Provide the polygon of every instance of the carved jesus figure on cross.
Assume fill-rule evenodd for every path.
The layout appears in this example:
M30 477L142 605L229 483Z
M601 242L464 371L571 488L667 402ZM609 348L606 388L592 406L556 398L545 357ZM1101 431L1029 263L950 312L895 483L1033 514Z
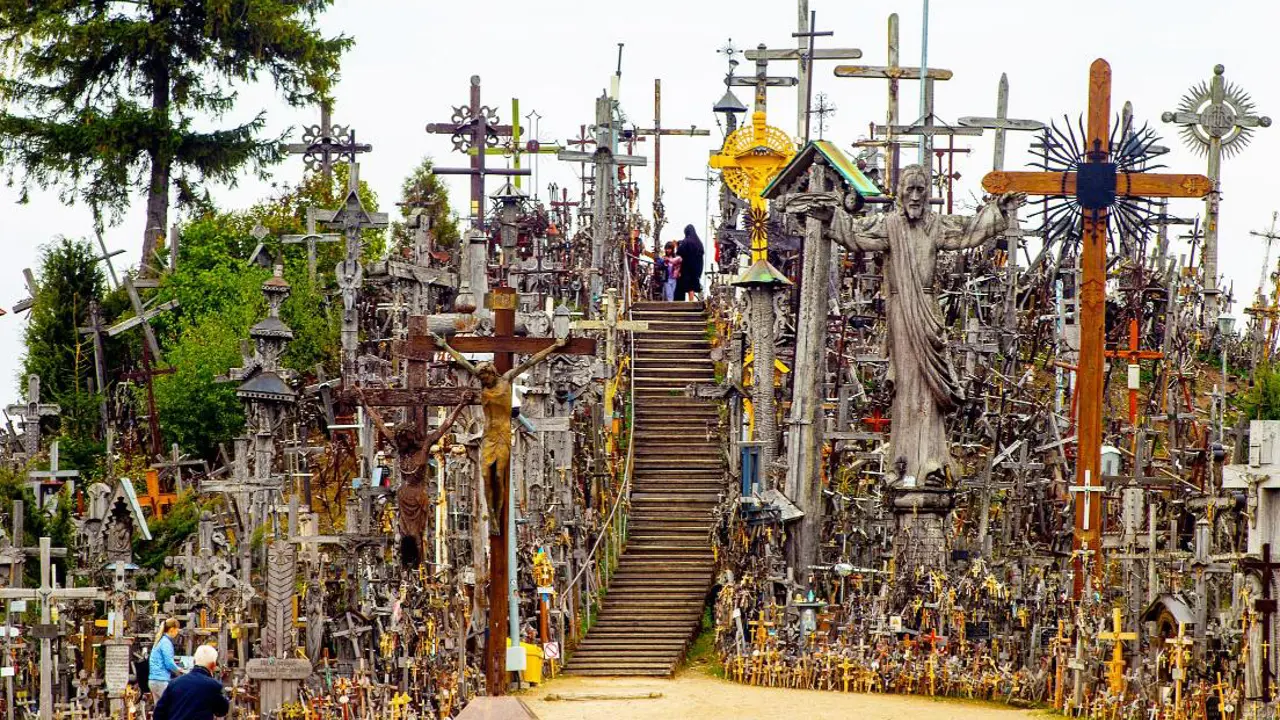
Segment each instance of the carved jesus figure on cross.
M919 482L939 484L946 478L951 462L944 417L963 400L962 388L946 353L946 331L933 295L934 273L939 251L976 248L1002 235L1009 225L1011 212L1026 199L1023 193L998 194L973 217L934 214L929 211L928 172L920 165L911 165L901 171L895 211L858 218L850 214L851 207L837 208L831 228L833 238L852 251L888 252L886 279L888 297L886 305L890 367L889 379L893 382L892 423L894 456L906 464L902 474L918 478Z
M493 363L485 362L475 365L437 334L431 333L432 338L440 348L450 355L459 366L481 382L480 402L485 420L485 428L480 447L480 455L485 494L491 519L503 517L508 485L512 439L511 427L512 415L512 381L567 345L568 338L558 339L555 343L532 355L523 363L500 375ZM491 534L501 534L501 528L491 527Z

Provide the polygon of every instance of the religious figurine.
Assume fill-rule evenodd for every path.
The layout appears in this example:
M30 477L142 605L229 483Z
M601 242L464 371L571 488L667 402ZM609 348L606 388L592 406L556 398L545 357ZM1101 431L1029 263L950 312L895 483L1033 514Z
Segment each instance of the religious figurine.
M568 344L568 338L560 339L550 346L529 357L527 361L500 375L492 362L485 362L475 365L453 348L439 334L431 333L432 339L464 369L481 382L480 402L485 420L485 428L480 447L481 469L490 518L495 521L490 526L491 535L501 534L496 520L503 517L509 480L510 459L512 440L511 424L512 418L512 381Z
M455 407L451 415L436 429L424 436L418 427L411 423L397 429L394 433L388 429L380 415L369 406L369 414L383 435L393 442L397 450L402 479L402 483L397 493L398 521L401 540L401 561L404 568L415 568L420 565L424 556L424 540L428 517L432 508L432 502L425 488L427 466L431 447L445 435L461 413L468 405L462 404Z
M894 456L907 458L905 474L927 485L948 474L951 464L944 419L963 399L963 389L946 353L946 332L933 293L935 267L939 250L961 250L978 247L1001 235L1009 225L1010 214L1026 197L1018 192L995 197L972 218L933 214L929 208L928 173L922 166L914 165L902 169L895 211L856 218L843 207L836 207L831 227L832 238L850 250L888 253L886 272L888 341L890 360L889 379L893 388L892 419Z

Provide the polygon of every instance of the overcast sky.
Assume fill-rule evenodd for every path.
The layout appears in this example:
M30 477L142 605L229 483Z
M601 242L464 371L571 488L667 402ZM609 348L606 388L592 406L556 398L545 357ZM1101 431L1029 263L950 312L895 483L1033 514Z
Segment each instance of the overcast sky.
M335 122L348 124L375 150L361 159L362 175L390 208L407 173L427 154L444 166L464 166L466 157L452 153L449 138L424 133L426 123L449 121L452 106L467 102L469 76L482 76L483 100L509 122L511 97L520 98L522 114L538 112L540 141L564 141L592 120L594 98L607 88L617 61L617 42L625 43L620 100L629 120L648 127L653 119L653 80L663 79L663 126L711 128L710 138L669 138L663 145L663 178L671 239L685 224L704 225L704 185L685 179L704 177L707 156L722 140L711 107L724 91L725 58L716 52L730 40L739 48L793 45L797 11L787 0L740 0L734 3L655 0L636 6L551 0L540 2L437 3L420 0L338 0L322 21L323 30L355 37L336 90ZM1211 77L1214 64L1225 64L1228 78L1252 94L1260 113L1280 115L1280 92L1270 62L1280 7L1266 0L1219 0L1211 5L1187 0L1075 0L1071 4L1021 0L933 0L930 22L930 66L952 69L955 78L936 89L936 114L948 123L961 116L994 114L999 74L1007 71L1011 87L1010 116L1045 121L1084 110L1089 63L1101 56L1113 66L1113 109L1132 100L1138 121L1151 122L1174 152L1164 160L1174 172L1205 172L1205 159L1185 147L1174 128L1160 123L1160 112L1175 109L1187 88ZM1280 147L1280 128L1258 130L1250 147L1224 163L1220 263L1238 298L1251 299L1261 271L1262 243L1248 231L1266 228L1280 203L1266 181ZM85 207L62 207L53 193L35 193L28 205L16 205L17 192L0 187L0 205L6 262L0 272L0 303L7 309L25 295L20 269L34 265L39 246L58 235L83 236L92 228ZM921 0L812 0L820 29L836 32L819 46L862 49L860 64L885 64L887 15L900 14L902 64L918 65L921 45ZM834 62L821 62L815 74L814 93L825 92L837 109L825 136L844 147L867 134L868 123L884 121L886 83L833 77ZM244 121L265 107L273 133L319 121L317 109L289 109L265 86L244 89L230 121ZM19 398L22 316L0 316L0 406ZM991 164L991 134L959 143L974 152L957 160L961 195L969 196ZM136 263L144 212L139 202L107 237L108 247L127 251L117 264ZM553 180L577 195L576 167L543 156L536 165L541 196ZM244 207L267 192L267 185L247 176L237 188L217 188L215 198L226 208ZM794 133L796 91L784 88L769 91L770 122ZM1029 161L1027 134L1011 134L1006 168L1017 169ZM917 117L918 84L903 82L902 120ZM276 168L274 181L293 184L303 169L296 157ZM642 209L651 207L652 169L639 169ZM466 180L450 180L455 207L466 208ZM1170 212L1191 217L1203 207L1195 201L1177 201ZM770 74L794 74L794 62L771 64ZM750 105L749 88L737 94Z

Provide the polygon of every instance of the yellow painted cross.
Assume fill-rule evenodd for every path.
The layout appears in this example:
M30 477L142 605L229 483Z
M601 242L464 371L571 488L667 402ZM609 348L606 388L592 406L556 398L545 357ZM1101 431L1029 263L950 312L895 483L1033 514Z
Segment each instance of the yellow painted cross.
M796 151L794 141L783 131L767 124L765 111L757 110L752 115L751 124L737 130L727 137L721 151L710 158L710 167L722 171L722 179L734 194L750 203L749 224L753 264L767 259L768 239L768 214L767 201L760 195L773 178L790 162Z
M1108 662L1108 673L1109 689L1113 695L1120 696L1124 691L1124 681L1123 672L1125 663L1124 658L1123 642L1137 640L1137 634L1133 632L1122 632L1122 610L1117 606L1113 611L1113 630L1100 632L1098 636L1099 640L1113 642L1112 660Z

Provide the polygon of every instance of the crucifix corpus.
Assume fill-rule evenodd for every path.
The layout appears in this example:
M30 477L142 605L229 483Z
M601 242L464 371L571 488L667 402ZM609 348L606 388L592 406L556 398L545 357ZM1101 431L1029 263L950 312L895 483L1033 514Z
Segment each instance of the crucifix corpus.
M1074 596L1080 598L1085 588L1083 556L1091 557L1093 574L1100 580L1104 565L1098 554L1101 550L1102 503L1090 503L1091 488L1104 486L1100 470L1102 429L1106 250L1109 209L1125 197L1203 197L1213 188L1208 178L1201 175L1150 174L1119 170L1111 139L1111 67L1100 58L1090 66L1088 125L1084 148L1064 148L1077 154L1072 168L1061 172L992 172L983 179L984 189L995 194L1014 192L1048 196L1073 197L1082 211L1083 231L1080 296L1080 345L1077 375L1078 429L1076 474L1078 491L1075 502L1074 577Z
M486 671L487 686L491 695L504 695L506 683L506 644L511 596L516 589L509 584L511 560L508 545L513 539L509 504L512 403L512 381L553 354L595 354L595 342L587 339L568 339L568 323L557 326L557 338L515 337L515 319L518 296L514 288L499 287L489 294L487 303L494 316L494 333L492 337L454 337L451 344L435 333L431 336L437 347L450 355L458 365L481 381L480 402L485 420L485 428L480 447L480 463L490 520L489 622ZM494 353L494 361L473 364L461 352ZM520 366L513 365L515 353L532 353Z

